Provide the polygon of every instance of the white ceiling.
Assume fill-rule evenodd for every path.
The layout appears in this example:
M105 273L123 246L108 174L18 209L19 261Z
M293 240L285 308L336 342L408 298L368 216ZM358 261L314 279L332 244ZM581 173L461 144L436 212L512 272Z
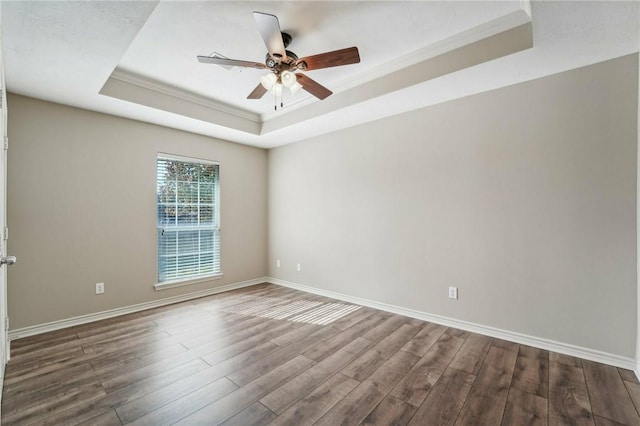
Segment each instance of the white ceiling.
M423 1L363 2L359 1L319 2L237 2L96 1L82 2L50 1L1 1L3 51L7 86L10 92L140 120L246 144L269 148L410 110L587 65L638 51L640 2L536 2L516 1L494 2ZM284 98L285 107L275 113L270 94L257 101L245 99L265 70L224 68L196 62L196 55L208 55L215 51L230 58L262 62L266 51L250 12L255 10L278 15L282 29L294 37L289 49L301 57L357 45L362 60L360 64L306 72L310 77L334 91L333 96L322 102L303 92ZM527 21L532 22L534 47L434 78L415 79L404 85L390 85L398 71L446 51ZM156 88L207 107L211 114L205 118L173 108L156 108L122 100L134 97L99 94L107 82L121 80ZM247 120L255 124L257 131L249 131L242 125L228 124L235 120ZM386 84L386 90L371 90L373 80ZM352 96L357 88L370 91L370 95Z

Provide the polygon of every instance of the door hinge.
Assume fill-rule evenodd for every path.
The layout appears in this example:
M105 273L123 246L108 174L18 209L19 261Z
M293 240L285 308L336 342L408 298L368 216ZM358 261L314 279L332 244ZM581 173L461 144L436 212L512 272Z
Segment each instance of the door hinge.
M7 136L4 137L4 142L3 146L4 150L8 150L8 148L9 140Z
M9 329L9 318L7 317L5 317L5 329L8 333Z
M5 241L8 240L9 232L8 227L4 227L4 231L3 236Z
M4 88L0 89L0 109L4 109Z

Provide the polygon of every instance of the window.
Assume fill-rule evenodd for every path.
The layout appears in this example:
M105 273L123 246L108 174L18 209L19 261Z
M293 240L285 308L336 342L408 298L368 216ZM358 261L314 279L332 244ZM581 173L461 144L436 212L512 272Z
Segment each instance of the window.
M170 287L177 282L199 278L221 276L219 212L219 165L213 162L163 155L159 155L157 162L157 221L158 243L158 284L155 288Z

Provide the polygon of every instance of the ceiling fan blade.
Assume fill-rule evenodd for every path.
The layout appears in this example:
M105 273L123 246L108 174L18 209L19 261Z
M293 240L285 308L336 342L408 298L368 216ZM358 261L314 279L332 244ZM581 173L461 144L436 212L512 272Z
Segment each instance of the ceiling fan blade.
M266 64L249 61L237 60L224 58L213 56L214 57L204 56L197 56L198 61L202 63L207 63L225 66L233 66L253 68L263 69L266 68Z
M331 95L332 93L330 90L303 74L297 73L296 75L297 81L302 87L306 91L318 98L322 100Z
M348 48L301 58L296 62L296 66L304 70L312 70L339 66L358 63L360 62L359 52L357 47L352 47Z
M259 83L256 87L247 97L247 99L259 99L267 93L267 91L262 84Z
M253 15L258 27L260 34L264 41L270 55L276 58L280 58L286 62L286 52L280 28L278 18L274 15L257 12L253 12Z

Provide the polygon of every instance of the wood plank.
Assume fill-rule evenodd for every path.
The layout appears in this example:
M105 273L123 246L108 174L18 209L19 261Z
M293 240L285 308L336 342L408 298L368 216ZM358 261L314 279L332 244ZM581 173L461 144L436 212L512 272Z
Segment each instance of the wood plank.
M174 401L182 396L206 386L221 379L230 372L234 371L244 364L244 362L261 357L265 348L272 350L278 346L270 342L266 342L263 346L259 346L206 369L203 369L194 374L185 375L183 379L164 387L149 393L129 403L119 406L117 411L121 419L124 423L130 422L145 415L158 408ZM201 358L195 361L202 362Z
M412 405L391 396L387 396L377 406L364 420L361 424L364 425L375 425L379 426L386 425L402 426L408 424L416 410Z
M636 411L624 384L616 367L606 365L590 361L583 360L583 368L590 399L593 414L625 424L640 424L640 417Z
M163 346L159 349L146 346L143 348L135 348L119 353L98 356L94 354L87 356L92 366L101 379L106 379L115 372L115 375L131 371L144 366L162 361L168 361L177 358L181 360L187 350L183 345L177 344L173 344L168 346Z
M481 365L491 346L492 339L488 337L476 334L470 334L453 358L449 366L449 367L464 371L470 374L477 375Z
M331 326L337 329L341 330L345 330L350 327L378 312L373 309L369 308L362 308L358 310L353 312L352 312L345 316L332 323Z
M2 411L9 413L27 409L38 405L43 406L52 401L56 401L62 396L72 394L81 388L85 388L100 384L93 372L89 371L56 384L42 386L44 387L41 390L24 394L18 397L10 397L2 400Z
M16 340L11 342L11 356L13 360L19 359L22 355L36 351L44 348L51 349L58 345L79 341L77 334L67 334L55 339L53 338L42 341L37 341L27 344L18 344L22 339Z
M61 394L55 395L51 398L19 409L2 409L2 423L7 425L12 424L29 424L38 422L40 418L58 413L66 410L72 407L83 403L85 399L106 395L99 382L90 385L77 388Z
M441 426L453 425L460 411L475 380L476 376L455 369L447 368L442 375L426 398L420 406L411 420L410 425L417 426L433 424Z
M303 356L299 356L275 369L256 380L244 386L176 423L177 425L190 426L197 424L218 424L228 419L244 409L292 378L297 376L312 366L314 362Z
M495 347L491 347L489 351L456 421L455 425L496 425L501 423L508 395L509 386L511 382L517 356L516 353Z
M178 315L169 315L154 319L154 323L161 329L167 328L172 329L178 327L184 327L190 325L197 324L222 323L221 319L210 311L190 309Z
M65 341L71 339L77 339L78 337L73 327L70 327L49 332L26 337L14 340L11 343L11 349L20 351L21 349L36 345L47 344L60 340Z
M618 367L618 372L619 372L623 380L628 382L640 384L640 382L638 378L634 372L630 370L619 368Z
M439 378L464 342L462 338L454 337L445 333L439 339L425 354L411 370L402 381L395 386L390 395L395 397L411 404L418 408Z
M450 327L449 327L445 330L445 334L446 334L452 337L457 337L462 339L466 339L470 334L469 332L462 330Z
M126 327L143 322L152 321L152 318L141 314L144 312L138 312L110 318L89 323L76 326L69 328L77 334L80 339L95 335L98 335L119 329L121 327ZM171 309L177 309L176 305Z
M380 384L367 379L359 385L315 423L314 426L354 425L360 424L375 408L382 400L386 395L385 389Z
M156 346L163 345L167 345L176 341L174 337L161 330L156 330L155 332L138 336L132 337L126 335L103 342L103 341L93 344L81 346L84 353L91 354L89 353L104 354L117 353L128 348L137 348L146 345L152 345Z
M290 406L302 397L308 389L313 389L342 368L353 358L371 346L371 342L362 338L357 338L352 342L345 346L295 378L274 390L260 400L260 402L272 411L280 415Z
M161 425L170 425L183 418L204 407L237 389L237 386L224 377L214 382L195 391L187 394L145 415L132 422L129 419L123 418L120 410L116 410L124 423L135 425L148 425L152 426Z
M181 343L189 348L193 348L205 340L211 341L219 339L224 339L234 335L235 333L242 332L249 334L252 327L262 325L266 322L258 317L247 317L246 315L242 321L236 321L222 327L214 324L199 324L194 327L193 325L187 329L163 329L168 333L176 337L176 341Z
M102 412L119 407L154 392L159 389L164 389L186 377L186 374L192 373L192 366L188 364L184 364L173 368L169 368L163 373L147 378L136 383L114 392L106 394L106 396L93 398L86 394L83 403L56 414L51 413L44 418L39 420L42 425L50 425L73 424L87 420L93 417L97 413ZM204 363L200 359L193 362Z
M315 346L318 342L336 335L338 330L329 327L325 327L320 330L310 335L306 338L286 346L285 347L266 356L261 359L250 364L241 369L227 375L227 377L239 386L243 386L283 364L295 358L303 353L311 347Z
M201 310L206 314L202 316L202 320L195 320L191 319L187 321L173 322L169 322L166 324L158 324L154 322L160 329L174 336L182 336L191 334L197 330L200 334L209 333L214 333L227 330L230 327L249 320L253 317L233 316L235 315L209 310Z
M279 329L275 329L262 335L255 336L242 342L237 343L203 356L200 358L210 365L215 365L237 355L245 353L245 352L254 350L258 347L265 349L261 352L265 355L280 348L279 346L269 341L272 336L276 336L280 334ZM290 327L285 328L290 330Z
M547 416L548 399L513 388L510 388L509 393L502 423L503 426L521 425L542 426L547 425Z
M421 356L423 356L440 337L446 331L447 327L432 323L426 323L413 339L406 343L402 350Z
M80 362L69 367L47 372L37 376L28 378L24 380L11 383L5 383L4 390L5 397L3 399L4 402L16 398L22 398L34 392L39 392L49 388L63 385L68 381L70 377L76 378L81 377L87 374L94 375L94 370L89 362Z
M517 343L504 340L500 339L494 338L492 344L492 346L497 347L501 349L517 352L519 348L519 346Z
M594 416L595 424L597 426L624 426L626 425L598 416Z
M512 382L511 386L516 389L546 398L548 398L549 378L549 352L547 351L523 345L520 345Z
M78 424L78 426L113 426L122 424L119 418L114 410L109 410L86 421Z
M397 315L393 315L380 323L362 335L362 337L375 343L379 342L394 331L400 327L404 324L406 324L407 318L402 316Z
M558 362L551 361L550 366L549 407L549 426L570 424L575 425L594 425L594 421L586 385L582 368L569 365L568 363ZM559 360L568 361L563 356Z
M265 425L278 416L269 410L257 401L251 405L223 423L222 426L231 426L254 425Z
M320 361L329 356L337 350L358 338L384 320L384 319L377 315L373 315L351 327L339 333L332 338L320 342L316 345L312 347L303 354L305 356L316 361Z
M167 366L171 366L174 368L180 366L184 367L182 371L185 376L189 376L203 370L207 369L210 365L198 358L195 358L183 363L164 363L163 370L160 363L153 364L149 366L137 369L132 372L127 372L108 379L101 382L104 389L108 392L113 392L131 385L148 378L150 378L167 370Z
M235 337L223 342L215 342L195 347L192 351L200 355L205 361L211 365L218 363L243 352L258 344L266 342L277 336L300 326L299 324L288 322L281 322L283 323L271 324L271 328L265 328L262 332L238 341ZM235 343L229 345L233 340Z
M300 340L317 331L323 327L313 324L306 324L289 332L276 337L271 340L274 344L283 347L292 343L296 341Z
M261 321L255 321L249 326L240 326L240 328L229 334L225 333L220 336L199 335L188 339L181 337L176 338L181 344L192 350L197 350L204 354L211 352L222 347L226 347L236 343L242 342L250 338L270 331L275 327L281 327L286 326L291 327L289 331L295 328L290 322L282 321L266 321L263 319L258 319Z
M342 369L342 373L358 381L362 381L368 377L378 368L383 364L386 359L380 351L374 347L364 352L364 353L357 357L350 363Z
M406 323L413 326L420 328L422 328L427 322L418 318L406 317Z
M384 398L392 387L408 372L419 358L415 355L407 352L398 351L367 379L359 385L315 423L315 425L358 424L366 418Z
M288 425L295 426L303 424L312 424L321 417L338 402L341 400L359 384L359 382L341 373L336 373L313 391L290 407L275 419L270 425Z
M579 368L582 368L582 363L580 359L575 357L558 353L550 352L549 356L550 362L553 362Z
M380 366L368 379L369 380L380 385L383 389L390 389L401 381L405 375L413 368L420 359L421 358L411 353L400 351L398 351Z
M9 382L19 381L26 377L31 377L27 374L32 371L42 371L43 368L53 365L54 366L74 361L79 356L85 355L81 347L76 347L61 351L53 351L52 353L20 363L16 361L7 365L7 369L5 371L5 380L9 380Z
M640 413L640 384L625 381L624 384L635 407L637 412Z
M387 336L374 347L370 349L354 360L342 370L343 374L360 381L365 379L384 363L387 359L401 348L410 339L418 332L417 328L408 324L404 324Z
M379 353L386 359L388 358L396 352L402 347L413 337L414 337L419 330L419 328L415 326L407 324L402 324L401 326L388 334L375 346ZM366 339L372 341L371 339Z
M106 330L92 331L78 334L78 339L68 343L75 343L83 346L106 341L111 341L123 336L137 336L143 334L148 334L159 331L161 329L152 321L145 318L131 322L127 322L119 324L115 323L107 327L100 327L102 328L106 328Z

